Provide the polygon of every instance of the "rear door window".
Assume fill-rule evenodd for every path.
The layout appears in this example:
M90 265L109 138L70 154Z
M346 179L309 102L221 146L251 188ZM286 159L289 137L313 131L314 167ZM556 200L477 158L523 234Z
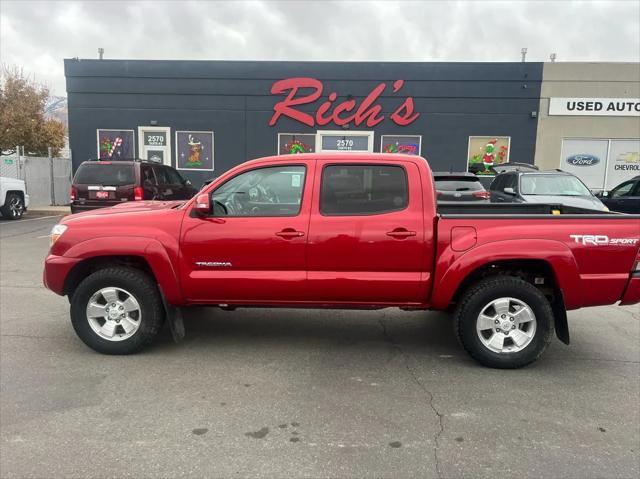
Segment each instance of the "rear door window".
M121 186L135 184L135 176L133 164L101 163L95 163L84 163L80 165L74 179L75 184L97 185L108 186Z
M404 168L399 166L383 165L330 165L323 168L320 198L320 212L324 215L371 215L403 210L408 206L408 187L407 176Z
M159 185L163 185L170 184L169 178L168 177L166 173L166 169L164 167L155 165L157 166L152 167L155 173L156 178Z
M165 170L170 184L178 185L182 185L184 182L183 178L180 175L177 171L172 168L166 166Z
M150 185L154 186L157 185L157 181L155 176L151 167L147 165L141 165L141 171L142 181L143 185Z
M435 177L436 190L441 191L478 191L484 189L480 182L472 178L467 179L463 178L450 179L443 177L441 178Z

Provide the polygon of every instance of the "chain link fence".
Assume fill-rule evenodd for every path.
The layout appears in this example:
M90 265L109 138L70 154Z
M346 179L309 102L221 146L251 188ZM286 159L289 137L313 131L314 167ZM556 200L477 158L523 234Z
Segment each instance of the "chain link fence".
M39 157L19 155L1 156L0 163L0 176L24 180L30 199L31 206L57 206L69 204L69 194L72 176L72 162L70 158L50 157Z

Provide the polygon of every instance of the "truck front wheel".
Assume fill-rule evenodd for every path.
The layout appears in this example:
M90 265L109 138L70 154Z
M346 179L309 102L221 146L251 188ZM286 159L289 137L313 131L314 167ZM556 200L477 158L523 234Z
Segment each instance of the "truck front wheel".
M553 313L551 306L544 295L534 286L519 278L507 276L497 276L481 280L465 292L461 298L454 314L456 332L463 347L478 362L489 367L504 369L520 368L533 362L542 354L552 340L554 328Z
M142 271L127 267L111 267L96 271L84 279L76 289L71 300L71 320L76 333L85 344L96 351L105 354L129 354L137 352L151 342L159 331L164 319L164 310L159 292L152 278Z

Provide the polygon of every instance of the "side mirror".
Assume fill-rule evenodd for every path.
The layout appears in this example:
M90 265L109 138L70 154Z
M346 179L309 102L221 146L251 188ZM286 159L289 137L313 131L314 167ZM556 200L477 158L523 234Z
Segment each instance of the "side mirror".
M504 191L504 193L511 195L515 195L515 190L511 187L505 187L503 191Z
M210 214L211 210L211 206L209 194L204 193L198 195L195 200L194 209L199 216L206 216Z
M601 196L605 198L609 197L610 195L608 191L602 191Z

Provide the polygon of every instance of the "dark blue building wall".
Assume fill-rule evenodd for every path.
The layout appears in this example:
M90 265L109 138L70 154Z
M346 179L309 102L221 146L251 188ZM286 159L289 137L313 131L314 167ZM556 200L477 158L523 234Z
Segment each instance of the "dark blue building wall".
M375 131L374 151L380 151L380 136L384 134L422 135L422 156L426 157L434 170L466 171L469 136L511 136L510 160L533 163L537 122L531 113L538 110L542 75L542 63L408 63L368 62L273 62L83 60L65 60L69 113L69 132L74 168L84 160L96 157L96 129L132 129L136 131L136 152L139 152L137 128L155 122L160 126L171 126L172 164L175 164L174 132L178 130L213 131L215 135L215 173L188 171L185 175L196 183L207 177L215 176L248 159L277 154L277 133L314 133L318 130L341 130L335 125L309 127L284 116L272 127L268 125L275 104L284 98L270 93L273 82L290 77L312 77L324 82L323 96L315 103L299 108L312 114L333 90L339 94L337 102L344 101L349 94L359 102L380 82L387 82L387 87L378 103L383 106L384 121L373 128L351 126L350 130ZM420 117L408 126L400 127L388 118L407 96L412 96ZM406 80L399 93L392 93L391 84L398 79Z

